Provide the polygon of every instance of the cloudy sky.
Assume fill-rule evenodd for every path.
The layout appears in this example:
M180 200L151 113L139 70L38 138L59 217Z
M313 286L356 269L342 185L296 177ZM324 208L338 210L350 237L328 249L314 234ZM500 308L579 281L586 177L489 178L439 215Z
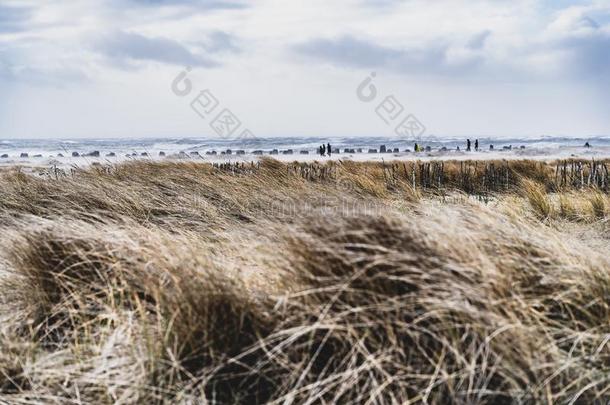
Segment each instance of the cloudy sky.
M577 136L610 135L610 1L525 0L205 0L0 0L0 138L138 137L151 136L214 136L207 117L201 118L189 104L205 89L257 136L337 136L392 135L392 129L375 114L377 105L390 95L426 126L428 134L443 136L525 136L558 135ZM358 86L373 73L377 99L364 103L357 95ZM182 97L172 90L173 80L189 66L186 78L192 90Z

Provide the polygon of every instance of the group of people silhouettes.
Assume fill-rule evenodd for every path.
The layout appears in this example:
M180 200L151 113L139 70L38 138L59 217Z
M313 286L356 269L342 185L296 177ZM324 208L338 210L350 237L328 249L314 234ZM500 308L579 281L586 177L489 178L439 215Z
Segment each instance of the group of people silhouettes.
M471 140L469 139L467 139L467 146L466 151L468 151L468 152L472 150ZM479 149L479 143L478 139L476 139L474 145L475 151L478 151Z
M472 143L470 139L466 139L466 151L470 152L471 150L472 152ZM425 151L423 147L417 143L415 143L414 147L414 151L416 152L420 152ZM474 143L474 147L475 151L479 151L479 142L477 138ZM461 147L457 146L457 151L459 151Z
M326 156L331 157L332 153L331 143L323 144L319 146L318 154L322 156ZM466 151L468 152L472 151L472 143L470 139L466 139ZM425 150L422 146L415 142L414 149L415 152L422 152ZM474 145L474 150L479 152L479 140L475 138ZM458 152L460 150L459 145L457 148ZM490 147L493 149L493 146Z
M325 156L328 155L328 157L331 157L332 151L330 143L329 143L326 145L322 144L324 145L319 146L319 153L321 156Z

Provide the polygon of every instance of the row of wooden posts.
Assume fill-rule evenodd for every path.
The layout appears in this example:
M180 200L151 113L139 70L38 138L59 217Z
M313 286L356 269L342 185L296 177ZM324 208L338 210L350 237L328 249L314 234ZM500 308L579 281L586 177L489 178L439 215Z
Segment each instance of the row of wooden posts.
M437 190L446 189L458 189L470 194L483 194L510 190L519 185L521 175L527 175L529 170L534 170L533 177L551 189L578 189L588 187L593 187L606 192L610 191L610 176L607 162L591 161L564 160L553 163L531 162L531 168L517 169L520 162L502 161L468 161L447 163L443 161L417 162L382 162L383 177L388 188L395 188L401 182L409 184L412 188ZM338 165L322 165L315 163L296 163L288 166L288 173L297 174L310 181L321 181L337 179ZM555 165L555 177L551 175Z
M458 172L449 172L444 161L434 161L430 162L407 162L387 164L383 163L384 178L391 186L395 186L401 181L405 181L414 188L429 189L457 188L468 193L474 194L495 191L506 190L515 184L515 177L512 173L508 164L497 164L493 162L486 163L482 162L460 162Z
M416 189L458 189L470 194L482 194L509 190L519 184L519 172L516 168L520 162L502 161L470 161L456 162L434 161L427 162L415 161L413 162L382 162L383 178L388 188L395 188L401 183L405 183ZM544 180L551 189L576 189L592 187L608 192L610 188L610 175L607 161L564 160L549 164L542 162L531 164L540 166L540 173L544 173ZM334 181L338 179L341 162L325 164L300 162L286 165L287 174L299 176L309 181ZM261 162L214 163L213 168L218 171L235 175L247 175L257 173L261 167ZM65 171L54 166L43 174L57 179L68 175ZM98 167L97 169L111 173L111 168ZM79 170L71 168L69 173L73 176ZM553 168L555 173L553 179L552 172ZM528 168L521 171L527 173Z
M510 161L498 162L466 161L460 163L457 172L450 173L445 168L446 164L442 161L434 162L411 162L383 164L384 176L390 179L395 184L400 178L401 170L403 174L402 178L408 180L413 188L432 189L457 188L468 193L476 194L509 190L519 184L520 174L511 165ZM569 189L596 188L606 192L610 191L610 175L607 162L593 160L589 161L563 160L555 163L555 178L550 177L546 179L547 186L554 190ZM543 162L534 163L542 168L547 164Z
M504 164L477 162L461 162L458 174L449 174L445 167L446 163L442 161L418 162L405 162L381 163L383 171L383 179L389 189L395 188L401 183L409 184L412 188L431 189L458 188L469 193L476 193L506 190L515 184L516 177L512 172L508 164ZM287 173L300 176L309 181L330 181L339 179L339 164L323 165L316 163L295 163L287 166Z
M260 162L240 162L236 162L234 163L229 162L225 163L213 163L213 168L216 170L233 174L250 174L254 173L260 169Z
M607 163L593 160L591 161L562 161L557 164L555 174L555 183L560 187L582 188L587 187L594 187L602 190L607 191L609 186L609 175Z
M394 162L390 163L382 162L384 180L390 188L395 186L400 182L406 182L414 188L431 189L458 188L468 193L476 193L507 190L519 184L519 176L512 166L510 161L497 162L469 161L459 162L459 169L450 171L446 169L447 162L441 161L433 161L427 162L417 161L415 162ZM610 187L610 175L607 162L575 160L563 160L555 163L555 174L554 179L548 179L551 186L558 189L573 188L595 187L602 190L608 191ZM296 163L287 165L287 173L300 176L308 181L326 181L336 179L340 163L336 164L321 164L315 163ZM260 163L238 163L216 163L212 166L219 171L235 174L250 174L260 170ZM548 164L540 162L541 166ZM453 166L457 163L451 162Z

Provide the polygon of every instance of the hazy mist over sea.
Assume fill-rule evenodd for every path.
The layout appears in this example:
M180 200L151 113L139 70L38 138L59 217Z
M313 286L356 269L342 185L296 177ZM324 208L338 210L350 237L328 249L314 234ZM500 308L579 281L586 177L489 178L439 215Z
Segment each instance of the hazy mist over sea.
M275 137L271 138L231 139L226 140L199 138L154 138L132 139L90 139L50 140L0 140L0 154L17 155L21 153L51 155L60 153L65 155L75 152L82 154L98 151L102 153L114 152L118 154L147 152L153 154L163 151L169 154L182 152L234 149L242 149L247 151L280 149L307 150L314 152L320 144L331 142L334 148L378 148L382 145L402 150L413 147L414 143L438 149L444 147L448 149L464 148L466 139L447 138L401 139L394 137L368 137L336 138L306 137ZM587 141L594 147L610 147L610 137L577 138L557 137L541 137L539 138L505 138L501 139L479 138L481 149L488 149L490 144L499 149L504 146L546 148L550 152L564 148L582 147ZM474 142L475 138L469 138Z

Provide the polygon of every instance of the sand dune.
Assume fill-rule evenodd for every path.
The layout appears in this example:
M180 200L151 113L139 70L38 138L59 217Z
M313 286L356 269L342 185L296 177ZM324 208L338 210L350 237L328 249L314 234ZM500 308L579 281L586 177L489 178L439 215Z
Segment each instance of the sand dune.
M465 185L459 162L446 164L443 186L427 185L417 172L414 187L408 172L392 172L389 165L349 162L321 165L289 165L265 158L260 165L213 167L207 164L142 162L76 171L67 177L39 178L11 168L0 173L0 275L0 401L11 403L280 403L511 403L602 403L610 400L610 364L608 287L610 283L607 228L609 199L602 189L555 183L555 167L525 160L511 163L509 181L490 184L481 171L473 174Z

